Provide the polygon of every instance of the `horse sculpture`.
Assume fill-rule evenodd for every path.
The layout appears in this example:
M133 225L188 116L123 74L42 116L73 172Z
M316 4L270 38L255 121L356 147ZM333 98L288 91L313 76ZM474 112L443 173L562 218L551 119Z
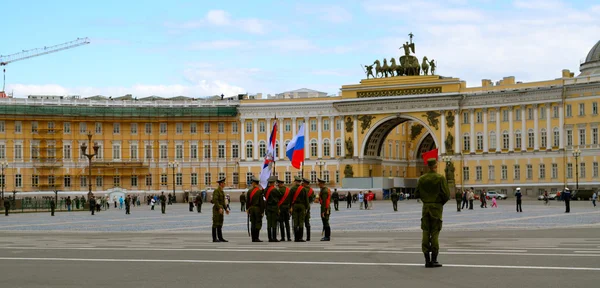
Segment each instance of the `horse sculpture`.
M423 75L428 75L429 69L429 62L427 56L424 56L422 61L421 68L423 72Z
M380 73L382 78L384 76L384 72L381 66L381 64L379 60L375 60L374 62L376 74L375 72L375 78L379 77L379 75Z
M398 76L400 75L395 75L395 71L396 72L398 67L396 63L395 58L392 57L390 60L390 64L389 67L388 72L392 77L394 76Z
M420 72L421 68L418 60L415 56L409 55L404 55L406 56L401 56L399 60L404 70L406 76L416 76L420 75Z

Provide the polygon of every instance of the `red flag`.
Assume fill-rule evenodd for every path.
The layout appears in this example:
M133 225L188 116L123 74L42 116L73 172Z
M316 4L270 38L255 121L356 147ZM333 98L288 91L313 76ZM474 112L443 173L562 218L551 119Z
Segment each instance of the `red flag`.
M434 159L438 160L438 150L437 148L430 151L423 153L422 152L422 157L424 161L425 165L427 165L427 160L431 158L436 158Z

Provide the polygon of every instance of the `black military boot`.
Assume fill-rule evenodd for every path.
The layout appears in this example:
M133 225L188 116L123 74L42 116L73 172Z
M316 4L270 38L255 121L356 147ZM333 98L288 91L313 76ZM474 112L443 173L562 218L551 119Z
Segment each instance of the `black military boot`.
M287 241L291 241L290 232L290 228L291 227L287 226L286 227ZM283 234L283 232L281 233ZM283 237L283 235L281 236Z
M267 228L268 243L269 242L273 242L271 230L271 228Z
M319 241L330 241L330 227L325 227L324 230L324 235L325 233L324 237Z
M307 241L303 240L303 231L304 233L303 229L304 229L303 227L299 227L298 230L298 237L296 242L305 242Z
M307 236L306 241L310 241L311 232L310 227L306 227L307 231Z
M260 229L255 229L255 233L256 237L255 242L263 242L263 241L259 239L260 235Z
M213 241L211 242L220 242L217 238L217 229L218 228L214 227L212 229L212 235Z
M227 240L223 238L222 233L222 226L218 226L220 227L217 227L217 232L218 240L221 242L228 242Z
M272 236L273 242L280 242L277 238L277 228L275 227L270 229L272 230Z
M431 264L433 268L442 267L443 265L439 263L438 262L437 260L438 252L432 252L431 259Z
M279 227L281 232L281 237L280 241L285 241L285 232L284 227L285 227L283 222L281 222ZM289 237L289 230L288 232L288 239Z
M425 262L426 262L425 265L426 268L432 268L433 266L431 260L431 258L429 252L424 252Z

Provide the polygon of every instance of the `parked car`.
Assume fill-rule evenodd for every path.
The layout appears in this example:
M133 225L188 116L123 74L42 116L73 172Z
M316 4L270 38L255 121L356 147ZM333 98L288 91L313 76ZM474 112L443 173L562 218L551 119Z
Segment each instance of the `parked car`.
M488 191L486 194L486 199L491 199L495 197L499 200L503 200L507 199L507 195L505 194L501 194L495 191Z
M346 201L346 197L348 195L344 193L339 193L338 191L339 197L339 201Z
M556 196L556 193L549 193L548 196L548 200L555 200ZM538 200L544 200L544 196L543 194L538 196Z
M594 190L590 189L578 189L580 190L576 190L572 191L571 199L574 200L589 200L591 199L594 192Z

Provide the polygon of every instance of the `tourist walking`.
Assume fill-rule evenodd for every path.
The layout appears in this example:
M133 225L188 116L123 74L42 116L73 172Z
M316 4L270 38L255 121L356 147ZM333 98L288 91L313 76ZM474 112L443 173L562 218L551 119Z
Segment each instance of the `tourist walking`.
M496 208L498 207L497 204L496 196L493 196L492 201L492 208Z
M348 192L346 196L347 208L348 209L350 209L352 204L353 197L351 193L352 192Z
M595 191L592 196L592 201L593 207L596 207L597 193L596 191Z
M362 191L360 191L358 195L358 201L360 206L360 210L363 210L363 207L366 206L366 202L364 202L364 194L363 196Z
M461 202L465 202L467 201L463 200L463 195L465 195L464 193L459 190L461 189L456 189L455 194L455 198L457 206L457 212L460 212L461 210ZM466 196L464 196L465 198L466 200Z

